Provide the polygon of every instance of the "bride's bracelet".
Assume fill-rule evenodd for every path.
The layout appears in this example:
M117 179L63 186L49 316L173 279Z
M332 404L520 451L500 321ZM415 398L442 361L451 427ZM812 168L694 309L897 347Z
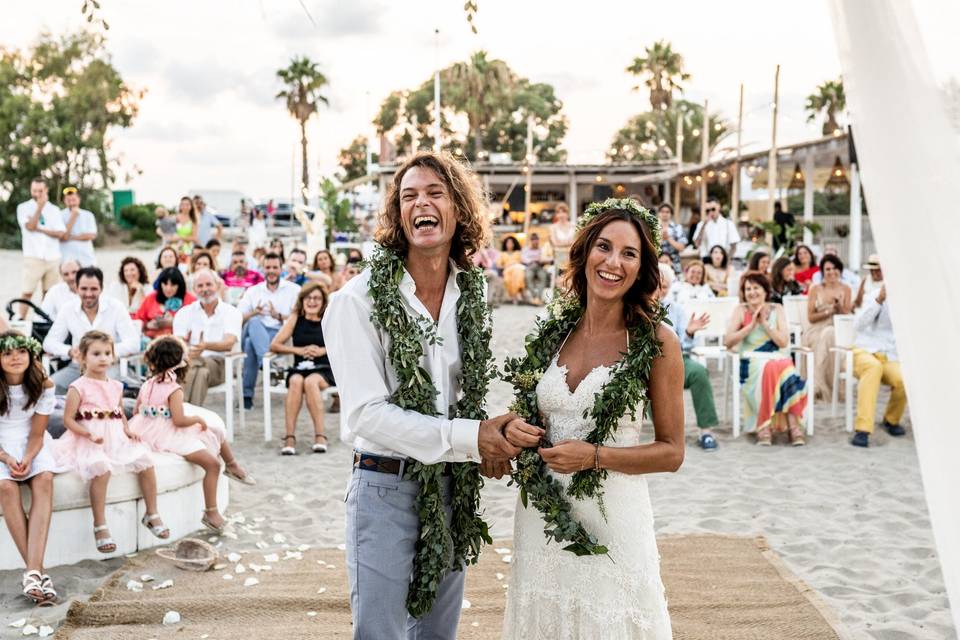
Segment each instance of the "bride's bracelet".
M600 451L601 445L596 443L595 447L594 466L594 471L601 471L600 460Z

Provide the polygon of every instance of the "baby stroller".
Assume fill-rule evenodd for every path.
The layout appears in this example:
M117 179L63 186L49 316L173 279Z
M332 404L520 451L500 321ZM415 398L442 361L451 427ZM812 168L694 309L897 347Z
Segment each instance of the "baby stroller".
M16 321L14 307L17 304L22 304L28 306L34 312L34 318L31 324L30 335L37 340L42 343L53 324L53 319L31 300L19 298L9 301L5 308L8 318L12 327L16 330L22 321Z

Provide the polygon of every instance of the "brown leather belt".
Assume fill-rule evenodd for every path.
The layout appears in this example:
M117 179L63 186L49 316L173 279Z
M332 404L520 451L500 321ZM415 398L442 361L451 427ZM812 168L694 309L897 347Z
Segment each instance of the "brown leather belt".
M415 461L411 459L400 459L359 452L355 451L354 458L353 467L359 469L395 475L402 475L408 465L413 464ZM447 476L452 475L452 467L450 463L444 463L444 467L442 475Z

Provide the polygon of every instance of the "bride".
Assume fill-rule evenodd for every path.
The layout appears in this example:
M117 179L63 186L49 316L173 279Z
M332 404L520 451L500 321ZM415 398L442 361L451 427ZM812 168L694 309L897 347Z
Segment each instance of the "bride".
M677 470L684 459L683 366L678 338L667 325L649 326L657 319L659 275L657 256L659 228L657 218L631 200L610 200L590 207L571 248L567 287L583 313L562 342L536 385L536 397L545 430L515 419L505 428L505 435L516 447L536 447L552 476L567 488L575 471L606 470L602 507L596 498L569 499L573 516L608 549L608 555L576 555L544 536L544 523L538 510L517 505L515 524L515 553L503 632L503 638L594 638L671 639L671 626L662 583L646 474ZM642 406L636 407L634 420L629 407L616 422L614 434L597 446L583 440L595 426L593 407L606 385L617 376L617 363L632 353L651 353L646 358L654 431L653 442L640 444ZM631 351L630 344L644 334L661 348Z

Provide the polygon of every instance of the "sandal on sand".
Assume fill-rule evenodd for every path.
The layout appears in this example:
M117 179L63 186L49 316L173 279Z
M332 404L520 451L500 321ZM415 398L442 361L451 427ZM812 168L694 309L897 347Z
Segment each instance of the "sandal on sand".
M789 435L792 446L805 446L805 441L803 429L798 425L789 429Z
M115 543L111 537L96 538L97 533L110 530L108 526L104 524L105 525L95 526L93 530L95 535L95 541L97 550L102 553L107 554L114 552L117 548Z
M284 446L281 449L281 455L296 455L297 452L295 447L296 443L296 437L292 435L288 435L283 437ZM289 440L293 441L293 445L286 444Z
M22 591L23 595L31 600L37 605L46 599L42 585L42 575L39 571L33 570L24 573L22 577Z
M757 440L757 444L763 446L772 446L772 431L769 425L757 430L756 434Z
M323 434L315 434L314 438L315 438L315 443L313 444L312 449L313 453L326 453L328 449L327 446L327 437ZM318 438L323 438L323 443L316 442Z
M47 574L43 574L41 577L41 586L45 598L43 602L38 603L39 606L52 606L56 602L58 595L55 589L54 589L51 577Z
M208 529L214 533L218 535L223 534L225 527L225 523L219 526L215 525L204 515L201 519L201 523ZM216 512L218 509L215 507L211 508L205 508L203 511L204 514L212 512Z
M153 522L160 519L159 514L145 514L141 520L141 524L145 527L156 537L161 539L165 539L169 538L170 532L168 528L161 523L160 525L150 524Z
M229 466L236 464L236 460L232 460L226 464L223 473L225 476L248 486L254 486L257 484L255 479L248 473L244 472L243 477L231 470Z

